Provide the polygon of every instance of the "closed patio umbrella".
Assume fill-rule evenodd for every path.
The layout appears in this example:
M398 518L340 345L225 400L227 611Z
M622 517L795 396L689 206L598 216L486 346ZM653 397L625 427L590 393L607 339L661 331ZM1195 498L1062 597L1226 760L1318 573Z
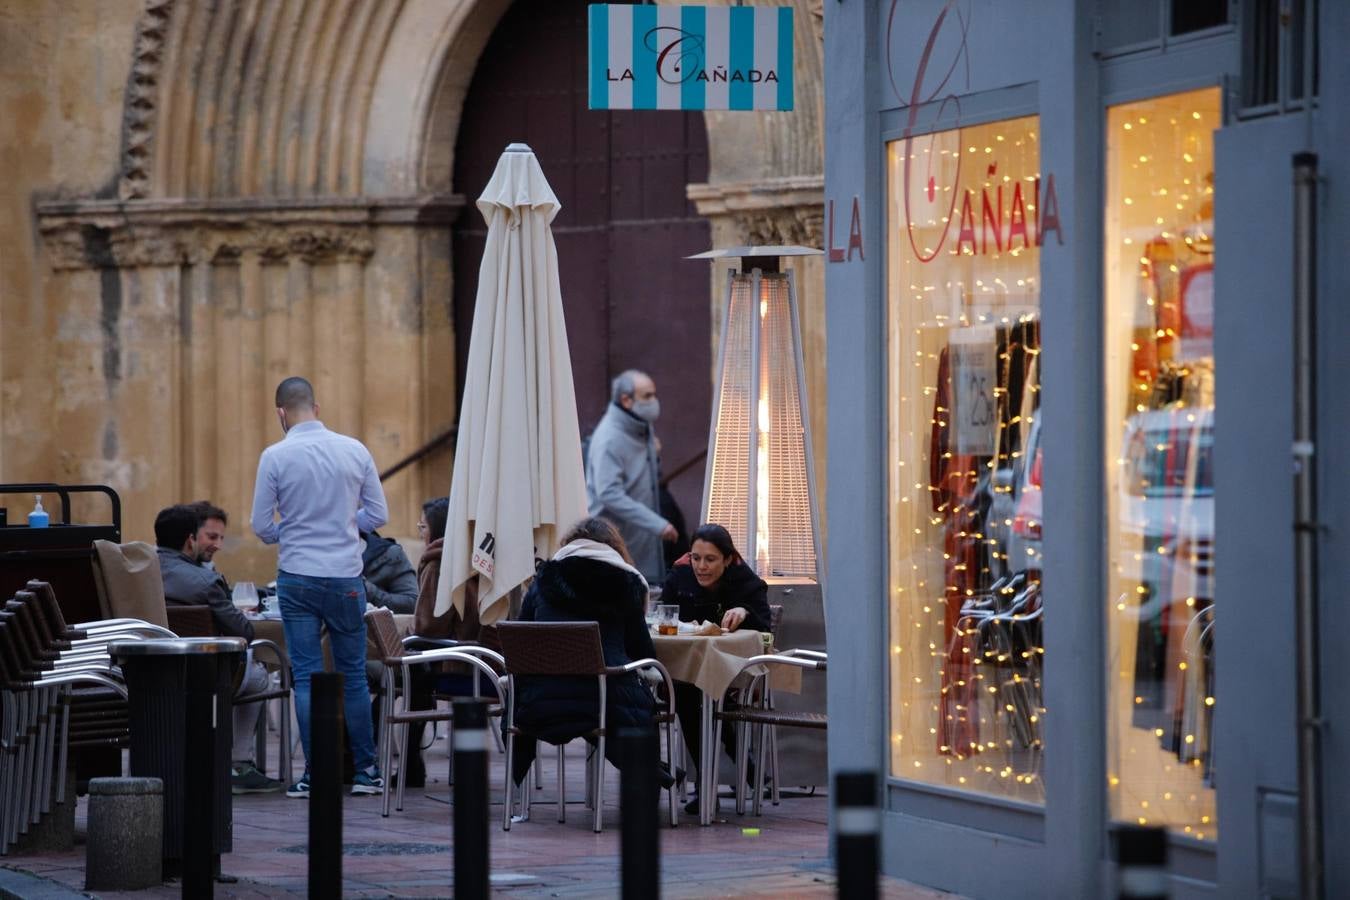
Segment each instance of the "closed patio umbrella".
M506 595L534 574L535 557L548 558L555 551L561 530L585 515L587 506L574 387L561 298L556 251L550 224L561 207L529 146L510 144L476 204L489 227L479 275L435 613L442 616L453 606L463 615L469 579L478 577L477 601L484 625L507 616Z

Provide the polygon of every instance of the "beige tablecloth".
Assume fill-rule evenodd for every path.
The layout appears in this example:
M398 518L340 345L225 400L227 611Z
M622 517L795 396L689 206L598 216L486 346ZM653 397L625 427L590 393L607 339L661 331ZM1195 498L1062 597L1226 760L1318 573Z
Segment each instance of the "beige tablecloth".
M667 669L673 679L693 684L715 700L719 701L743 666L745 659L764 653L764 645L760 632L742 630L718 636L672 635L653 635L656 657ZM773 690L800 693L800 669L774 666L771 672L771 685Z

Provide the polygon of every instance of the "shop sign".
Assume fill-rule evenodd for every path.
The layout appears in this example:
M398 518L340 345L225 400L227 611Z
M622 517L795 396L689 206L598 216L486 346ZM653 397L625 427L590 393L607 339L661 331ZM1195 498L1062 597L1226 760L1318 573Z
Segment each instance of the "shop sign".
M793 110L793 8L784 7L593 4L589 6L589 108L594 109L747 110Z

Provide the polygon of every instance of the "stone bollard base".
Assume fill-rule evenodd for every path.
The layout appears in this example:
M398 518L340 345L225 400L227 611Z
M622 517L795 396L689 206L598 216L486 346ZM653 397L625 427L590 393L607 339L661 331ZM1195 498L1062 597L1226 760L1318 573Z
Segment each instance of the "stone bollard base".
M87 829L86 890L137 890L159 885L162 881L163 829L164 798L162 782L159 778L118 777L91 779L89 783L89 804Z

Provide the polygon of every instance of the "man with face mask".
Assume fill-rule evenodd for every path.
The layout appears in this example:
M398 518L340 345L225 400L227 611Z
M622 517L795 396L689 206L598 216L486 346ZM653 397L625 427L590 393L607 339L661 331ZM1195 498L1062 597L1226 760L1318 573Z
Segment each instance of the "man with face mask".
M651 584L660 584L665 574L662 541L674 541L678 535L675 527L659 513L658 445L653 426L661 412L654 382L647 374L638 370L626 370L612 381L610 405L591 436L585 463L590 516L603 516L615 525L626 543L635 566Z

